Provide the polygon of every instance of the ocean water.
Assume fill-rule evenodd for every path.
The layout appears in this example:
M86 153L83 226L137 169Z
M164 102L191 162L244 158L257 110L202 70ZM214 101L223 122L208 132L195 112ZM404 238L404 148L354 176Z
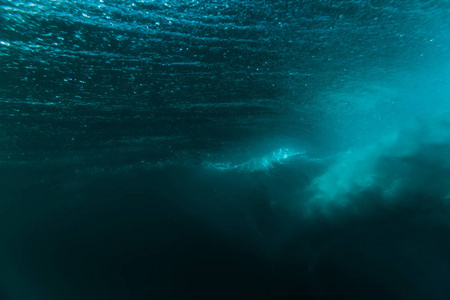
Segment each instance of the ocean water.
M446 0L368 0L242 1L76 0L0 1L0 300L67 299L450 299L450 2Z

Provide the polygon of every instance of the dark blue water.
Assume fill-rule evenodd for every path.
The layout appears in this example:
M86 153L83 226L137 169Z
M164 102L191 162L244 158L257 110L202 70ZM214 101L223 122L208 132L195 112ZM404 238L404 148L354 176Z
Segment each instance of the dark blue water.
M33 299L450 299L450 43L450 2L442 0L242 1L97 1L5 0L0 2L0 299L14 300Z

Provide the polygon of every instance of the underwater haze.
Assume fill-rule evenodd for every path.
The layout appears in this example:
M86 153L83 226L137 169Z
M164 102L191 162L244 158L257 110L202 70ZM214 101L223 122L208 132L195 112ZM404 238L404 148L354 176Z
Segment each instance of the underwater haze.
M275 0L166 0L1 0L0 5L0 300L93 299L450 299L450 0L311 0L297 1Z

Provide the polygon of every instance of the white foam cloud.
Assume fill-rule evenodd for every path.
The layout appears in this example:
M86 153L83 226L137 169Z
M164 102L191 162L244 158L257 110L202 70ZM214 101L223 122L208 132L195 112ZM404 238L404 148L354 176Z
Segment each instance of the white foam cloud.
M307 189L305 204L303 214L308 217L323 215L331 216L335 214L344 212L358 215L372 212L373 208L394 209L401 206L427 207L446 204L449 199L450 191L450 122L448 116L443 116L430 121L420 121L412 127L386 137L370 146L345 152L337 155L324 173L316 177Z

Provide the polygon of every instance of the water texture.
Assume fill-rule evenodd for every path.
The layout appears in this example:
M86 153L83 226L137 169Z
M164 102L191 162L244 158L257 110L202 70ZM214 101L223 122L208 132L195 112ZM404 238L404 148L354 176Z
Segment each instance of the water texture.
M450 291L450 117L450 2L445 0L237 1L99 1L0 0L0 299L449 299Z

